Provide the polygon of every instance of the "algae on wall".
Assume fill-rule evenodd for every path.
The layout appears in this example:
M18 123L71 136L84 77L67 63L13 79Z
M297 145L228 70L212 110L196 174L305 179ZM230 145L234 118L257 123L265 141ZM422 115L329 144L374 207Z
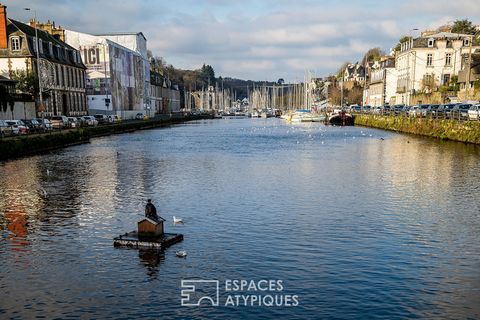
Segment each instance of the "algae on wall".
M415 134L456 141L480 144L480 122L476 121L464 121L448 120L425 118L391 116L371 115L357 115L355 119L355 124L370 127Z

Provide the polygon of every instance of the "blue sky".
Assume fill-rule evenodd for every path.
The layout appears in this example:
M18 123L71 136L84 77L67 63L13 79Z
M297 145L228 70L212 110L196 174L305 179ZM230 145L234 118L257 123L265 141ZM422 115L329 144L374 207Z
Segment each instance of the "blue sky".
M419 30L431 29L457 19L468 19L480 25L480 6L478 0L383 0L378 1L368 0L316 0L176 0L82 0L1 0L7 7L8 16L25 22L33 15L21 8L28 7L36 10L40 21L52 20L68 29L89 33L143 31L148 41L148 46L154 55L163 57L168 62L179 68L190 69L199 68L203 63L213 65L217 75L256 80L276 80L281 77L289 81L301 80L306 69L314 71L317 76L325 76L336 72L342 63L347 61L354 62L360 60L368 49L378 46L387 53L403 34L419 35Z

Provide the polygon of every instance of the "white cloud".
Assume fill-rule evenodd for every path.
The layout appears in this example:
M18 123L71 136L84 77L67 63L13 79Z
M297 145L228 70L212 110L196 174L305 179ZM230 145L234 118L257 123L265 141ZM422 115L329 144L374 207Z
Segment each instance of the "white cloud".
M369 48L378 47L386 51L393 47L402 35L414 33L413 28L429 29L453 20L466 18L480 24L480 7L477 0L406 0L400 4L396 0L374 1L355 1L269 0L259 1L209 0L205 1L185 0L174 3L166 0L158 1L152 0L126 1L104 0L100 1L86 0L81 2L66 0L36 0L33 5L31 0L4 0L10 15L16 15L19 20L27 21L31 14L21 9L26 6L35 6L40 20L50 19L68 28L84 32L97 33L116 31L142 31L147 38L149 49L179 68L196 68L205 63L212 65L218 75L264 80L275 80L281 77L290 80L301 77L306 68L317 70L317 75L326 75L335 72L344 61L359 61Z

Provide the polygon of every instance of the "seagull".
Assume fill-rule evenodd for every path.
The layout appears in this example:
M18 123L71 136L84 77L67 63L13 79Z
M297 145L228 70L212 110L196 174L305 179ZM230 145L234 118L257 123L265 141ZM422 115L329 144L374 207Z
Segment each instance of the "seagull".
M183 258L187 256L187 252L184 250L180 250L182 251L177 251L176 254L177 257Z
M46 171L47 176L48 174L49 176L51 172L48 168Z
M183 225L183 221L182 218L180 218L173 216L173 220L174 224L178 223L182 223Z

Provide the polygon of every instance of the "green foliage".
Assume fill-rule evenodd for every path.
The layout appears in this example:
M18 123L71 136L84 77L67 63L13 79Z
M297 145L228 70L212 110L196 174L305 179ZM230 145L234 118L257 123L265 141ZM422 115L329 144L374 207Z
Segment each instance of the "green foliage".
M35 73L22 70L16 70L11 73L11 79L17 81L16 89L23 93L29 94L34 96L38 96L39 90L38 78Z
M474 89L477 90L479 90L480 88L480 79L476 79L478 80L475 80L473 86L474 84Z
M457 20L455 21L451 30L452 34L453 33L469 34L473 35L477 33L477 30L475 26L472 22L467 19L462 19L464 20Z
M205 84L210 85L215 85L216 82L215 77L215 73L213 67L209 65L205 65L205 63L200 70L200 78Z
M411 36L407 36L405 35L400 38L398 43L397 44L394 49L396 51L400 51L401 47L402 44L406 42L411 40L412 38Z
M342 80L344 76L344 73L347 67L350 63L351 62L344 62L341 66L337 71L336 76L338 80Z
M366 115L357 115L355 118L355 125L358 125L389 130L433 137L443 139L480 144L480 122L468 121L463 122L452 120L443 120L423 118L416 118L392 116Z
M366 54L364 56L362 60L362 65L365 65L367 61L368 62L379 61L382 55L383 57L384 53L378 46L377 48L373 48L368 50Z

